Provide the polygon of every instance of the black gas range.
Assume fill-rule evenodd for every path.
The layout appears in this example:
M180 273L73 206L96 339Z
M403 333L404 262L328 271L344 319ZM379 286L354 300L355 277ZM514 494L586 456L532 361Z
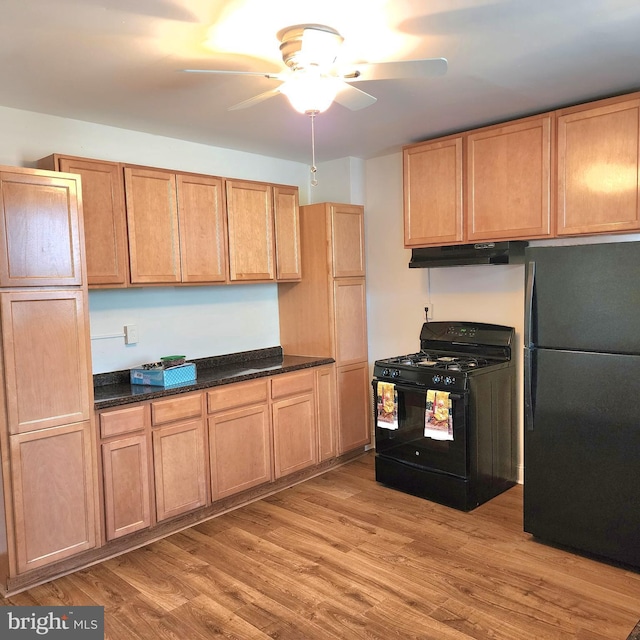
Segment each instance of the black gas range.
M378 360L374 363L374 386L376 437L376 480L393 488L464 510L470 510L513 485L517 476L515 369L511 354L515 329L503 325L463 322L425 322L420 333L420 352Z

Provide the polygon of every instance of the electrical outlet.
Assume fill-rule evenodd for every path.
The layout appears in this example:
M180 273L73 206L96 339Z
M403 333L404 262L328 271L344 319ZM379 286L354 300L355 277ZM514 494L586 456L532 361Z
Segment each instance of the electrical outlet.
M131 324L124 326L124 330L125 344L129 345L138 343L138 331L136 325Z
M425 320L428 321L432 321L434 317L433 303L431 301L427 301L426 303L425 301Z

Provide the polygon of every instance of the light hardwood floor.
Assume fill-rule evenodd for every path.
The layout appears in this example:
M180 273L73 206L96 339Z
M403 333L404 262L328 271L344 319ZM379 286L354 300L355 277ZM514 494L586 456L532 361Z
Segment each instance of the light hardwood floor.
M621 569L535 542L522 531L522 487L516 487L470 513L464 513L382 487L374 482L372 452L341 468L130 553L9 598L4 605L104 605L107 639L121 640L233 638L244 640L276 638L280 640L388 639L625 640L640 617L640 573Z

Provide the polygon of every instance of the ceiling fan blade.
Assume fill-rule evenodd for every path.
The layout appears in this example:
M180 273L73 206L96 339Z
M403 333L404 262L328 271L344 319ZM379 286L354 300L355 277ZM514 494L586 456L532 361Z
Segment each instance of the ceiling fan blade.
M281 93L280 87L264 92L253 97L236 104L228 108L229 111L234 110L238 110L250 107L263 101L276 96Z
M378 100L375 97L345 82L342 82L334 101L353 111L359 110L372 105Z
M362 65L358 65L354 74L347 74L343 77L350 82L355 81L366 81L396 79L411 78L419 78L443 75L447 72L448 64L446 58L429 58L431 59L386 62L376 63L367 63Z
M242 71L230 70L202 69L183 69L180 71L187 73L217 74L239 75L258 76L273 79L280 79L282 75L266 72Z

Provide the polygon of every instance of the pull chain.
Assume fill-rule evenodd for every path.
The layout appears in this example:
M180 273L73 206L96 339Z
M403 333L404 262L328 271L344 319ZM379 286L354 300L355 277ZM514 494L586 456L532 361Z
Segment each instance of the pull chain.
M308 113L311 119L311 132L312 154L312 164L310 169L311 173L311 180L310 184L314 187L318 185L317 177L316 176L317 168L315 162L315 130L314 121L315 115L319 112L315 111L309 111Z

